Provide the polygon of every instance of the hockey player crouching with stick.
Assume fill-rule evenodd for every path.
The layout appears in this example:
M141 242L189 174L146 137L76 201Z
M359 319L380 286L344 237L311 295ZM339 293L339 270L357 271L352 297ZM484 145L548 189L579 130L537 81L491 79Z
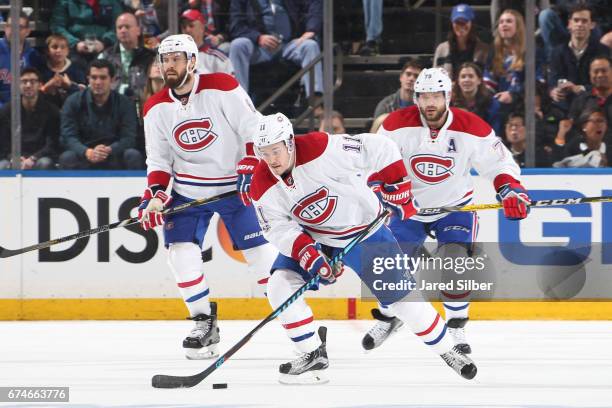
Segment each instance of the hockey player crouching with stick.
M317 132L295 137L289 119L279 113L262 118L254 135L255 153L262 159L255 169L250 188L250 193L265 238L279 249L280 253L273 266L268 286L268 298L274 310L316 273L324 284L332 283L342 274L342 266L331 267L328 260L341 250L351 238L367 227L382 210L380 201L366 183L367 176L382 182L381 196L386 205L394 209L404 219L416 214L410 191L410 181L404 180L407 174L398 149L388 138L370 134L354 135L331 135ZM390 230L383 224L344 256L343 263L355 271L379 301L399 316L432 351L440 355L445 362L464 378L471 379L476 375L476 365L455 347L444 321L429 302L421 301L401 301L409 294L409 290L381 290L373 279L382 279L383 283L399 284L406 279L406 271L395 267L379 275L372 275L373 257L394 257L402 252ZM298 359L280 365L280 383L322 383L327 381L322 372L328 367L324 327L317 335L312 311L302 296L278 316L288 336L302 354Z
M457 108L450 108L452 82L443 68L431 68L422 70L415 83L415 97L416 105L395 111L386 118L378 132L392 140L400 150L411 180L415 198L421 208L429 208L468 205L473 198L474 187L470 169L475 168L481 176L491 181L503 206L505 217L511 220L519 220L525 218L529 212L530 199L526 190L520 183L520 169L513 159L511 154L487 123L474 114ZM405 252L411 257L421 247L428 234L433 234L439 243L434 255L439 258L472 256L473 244L478 232L478 217L475 212L454 212L435 215L417 215L407 220L392 216L389 227ZM457 291L450 293L442 291L441 296L449 329L461 351L467 354L471 352L471 348L465 337L465 326L468 320L470 291ZM377 347L401 326L401 317L383 306L372 310L373 315L378 321L363 338L362 345L367 350Z

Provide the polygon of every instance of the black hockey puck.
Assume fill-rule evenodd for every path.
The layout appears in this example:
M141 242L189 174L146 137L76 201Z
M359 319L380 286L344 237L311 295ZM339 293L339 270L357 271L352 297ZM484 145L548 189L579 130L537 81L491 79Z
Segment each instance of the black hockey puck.
M215 389L224 389L228 388L228 384L226 383L214 383L213 385L212 383L212 388Z

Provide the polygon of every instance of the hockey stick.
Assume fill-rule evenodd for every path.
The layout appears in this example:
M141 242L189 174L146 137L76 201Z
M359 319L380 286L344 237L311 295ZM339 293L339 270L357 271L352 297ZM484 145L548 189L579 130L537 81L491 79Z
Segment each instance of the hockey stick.
M495 209L499 209L503 208L503 203L495 203L493 204L476 204L464 206L454 206L434 208L420 208L417 215L434 215L451 212L465 212ZM557 206L583 204L605 202L612 202L612 196L605 196L601 197L586 197L576 198L554 199L532 201L530 207L538 207Z
M139 222L138 217L134 217L120 221L70 235L40 243L19 249L12 250L4 248L0 246L0 258L6 258L32 251L46 248L64 242L83 238L92 235L105 232L116 228L128 226ZM163 211L164 216L176 213L192 207L198 206L235 195L237 191L231 191L212 197L203 199L199 199L173 207Z
M213 363L208 368L201 372L194 375L188 376L154 375L152 379L152 386L156 388L189 388L198 384L218 368L248 342L255 333L268 323L273 320L307 291L310 286L316 284L320 279L319 275L316 275L295 292L282 304L271 313L253 329ZM356 237L352 240L330 261L330 265L332 266L342 259L353 247L359 243L383 221L389 213L389 210L385 210Z

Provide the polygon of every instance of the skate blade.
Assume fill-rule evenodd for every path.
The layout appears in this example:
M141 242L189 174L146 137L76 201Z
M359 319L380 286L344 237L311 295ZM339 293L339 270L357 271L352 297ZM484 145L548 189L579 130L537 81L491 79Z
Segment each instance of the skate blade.
M459 343L461 344L456 344L456 346L459 350L462 353L467 355L472 353L471 347L469 344L465 343Z
M374 344L373 348L367 349L365 348L362 342L362 351L365 355L370 353L390 339L394 334L401 330L404 326L403 322L401 322L397 327L393 329L390 333L384 340L377 344Z
M187 359L192 360L202 360L215 358L219 356L218 348L216 344L205 347L199 349L185 348L185 355Z
M329 380L322 370L312 370L299 375L280 374L279 379L279 383L287 385L314 385L325 384L329 382Z

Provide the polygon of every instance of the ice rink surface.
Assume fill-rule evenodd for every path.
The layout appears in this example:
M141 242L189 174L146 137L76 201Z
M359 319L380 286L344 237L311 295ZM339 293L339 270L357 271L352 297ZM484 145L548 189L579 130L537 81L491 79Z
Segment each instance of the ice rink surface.
M317 386L288 386L277 383L278 365L295 357L289 341L277 322L269 323L242 349L201 384L191 389L166 390L151 388L150 381L153 374L192 375L206 368L211 361L188 361L182 356L181 341L191 328L191 322L167 321L139 321L119 322L72 321L68 322L0 322L0 386L70 386L70 404L45 404L25 403L14 405L21 407L61 406L80 407L126 406L131 407L461 407L612 407L612 322L533 321L491 322L469 322L467 334L474 351L472 355L478 367L478 374L473 381L464 380L444 364L440 358L426 349L408 329L404 329L380 348L366 354L360 348L361 337L371 325L372 321L332 321L320 322L328 327L329 384ZM225 351L259 322L253 321L221 321L221 352ZM228 383L229 389L212 390L211 383Z

